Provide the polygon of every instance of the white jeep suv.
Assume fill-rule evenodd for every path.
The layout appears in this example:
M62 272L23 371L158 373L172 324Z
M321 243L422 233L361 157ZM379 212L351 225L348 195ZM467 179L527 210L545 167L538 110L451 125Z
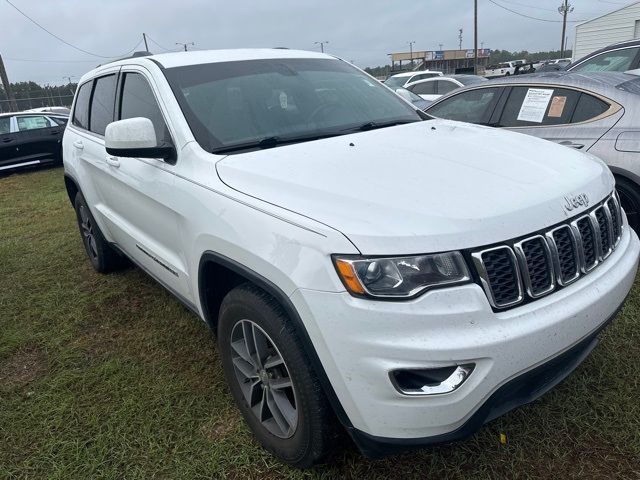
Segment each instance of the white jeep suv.
M631 287L637 270L639 246L614 193L614 179L605 165L594 157L525 135L449 121L428 119L380 83L344 61L324 54L278 49L180 52L121 60L98 67L81 78L63 144L66 187L75 209L84 245L95 270L108 273L131 260L169 290L215 331L229 388L250 428L265 447L289 463L305 468L326 455L341 423L364 453L371 456L463 438L496 416L534 399L566 377L594 347L598 331L617 313Z

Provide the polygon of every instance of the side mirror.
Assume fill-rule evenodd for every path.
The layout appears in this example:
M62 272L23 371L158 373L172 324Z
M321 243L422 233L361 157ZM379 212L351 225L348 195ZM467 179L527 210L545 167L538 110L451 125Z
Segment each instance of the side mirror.
M107 125L105 133L105 146L108 154L119 157L160 158L170 162L175 161L176 155L175 149L172 145L164 144L158 144L154 127L152 123L148 118L137 117L113 122Z
M412 102L412 98L408 90L404 88L399 88L395 90L396 95L397 94L407 101Z

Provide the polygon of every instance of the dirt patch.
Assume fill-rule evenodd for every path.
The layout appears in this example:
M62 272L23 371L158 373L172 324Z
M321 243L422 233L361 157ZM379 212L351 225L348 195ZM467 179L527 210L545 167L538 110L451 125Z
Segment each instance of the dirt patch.
M5 360L0 363L0 391L11 391L23 387L45 375L48 370L48 363L46 354L37 347L26 347L21 349Z
M222 440L232 434L238 426L241 419L240 413L236 410L229 409L216 418L209 421L202 425L200 430L207 440L214 442Z

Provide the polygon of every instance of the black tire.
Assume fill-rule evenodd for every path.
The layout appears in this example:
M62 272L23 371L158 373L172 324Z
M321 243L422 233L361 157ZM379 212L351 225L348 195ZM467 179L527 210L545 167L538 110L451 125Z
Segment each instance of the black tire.
M627 216L629 224L636 232L640 232L640 187L628 179L620 177L616 177L616 189L618 193L621 205Z
M74 206L76 212L76 216L83 244L93 267L98 273L108 273L126 268L129 264L128 260L123 257L109 245L100 230L82 194L78 192L75 197Z
M244 284L228 293L221 304L218 329L218 343L225 375L232 394L248 425L262 446L278 458L298 468L306 468L318 462L328 454L337 430L334 415L294 328L280 304L268 294L252 285ZM252 409L246 397L247 385L255 380L246 379L242 388L239 370L233 364L239 360L238 350L232 346L232 336L247 323L258 327L275 348L274 357L280 356L283 361L283 367L291 381L297 415L295 425L288 438L282 438L273 433L264 425L270 420L275 424L275 414L265 421L260 419L255 411L257 404ZM270 388L261 383L251 391L264 402ZM273 357L269 354L264 362L265 367Z

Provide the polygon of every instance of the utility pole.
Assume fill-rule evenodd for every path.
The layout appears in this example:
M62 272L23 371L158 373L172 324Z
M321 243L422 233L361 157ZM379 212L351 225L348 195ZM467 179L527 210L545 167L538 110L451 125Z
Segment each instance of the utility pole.
M321 49L321 52L324 53L324 44L328 44L330 42L328 41L319 41L313 43L315 44L319 44Z
M571 4L568 3L568 0L563 0L563 4L558 8L558 12L563 16L563 22L561 42L561 58L564 58L565 54L564 55L565 47L565 40L567 17L568 13L573 12L574 8Z
M410 52L411 66L413 69L414 64L413 57L413 50L412 48L415 43L415 41L410 41L406 43L410 44L409 45L410 49Z
M459 42L459 50L462 50L463 31L463 30L461 27L459 30L459 36L458 34Z
M195 45L194 42L180 43L182 42L177 42L174 44L178 45L182 45L184 48L185 53L187 50L188 52L187 46L188 48L188 45L194 46Z
M474 0L474 74L478 74L478 33L477 29L478 19L478 4L477 0Z
M17 104L12 92L11 88L6 71L1 54L0 57L0 82L1 82L6 94L9 101L9 111L18 111Z
M143 38L145 46L146 53L147 52L149 52L147 40L146 35L143 31Z

